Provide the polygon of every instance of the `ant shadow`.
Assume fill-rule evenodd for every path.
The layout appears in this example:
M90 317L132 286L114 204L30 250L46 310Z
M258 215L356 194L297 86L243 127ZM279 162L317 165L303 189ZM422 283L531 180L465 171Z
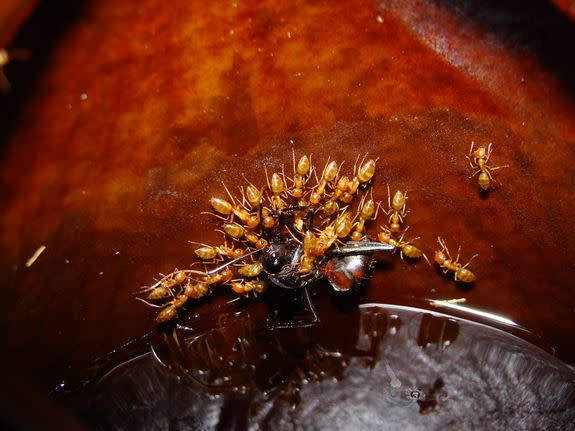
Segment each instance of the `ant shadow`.
M481 200L485 200L489 197L490 193L491 190L489 189L485 190L485 189L480 188L478 192L478 195Z

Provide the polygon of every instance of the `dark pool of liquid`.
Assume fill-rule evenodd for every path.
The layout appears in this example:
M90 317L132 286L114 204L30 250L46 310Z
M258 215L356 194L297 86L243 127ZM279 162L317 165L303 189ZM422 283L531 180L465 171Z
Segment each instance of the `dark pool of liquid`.
M231 304L208 316L193 315L183 324L157 331L105 358L81 387L66 386L54 396L83 422L96 429L191 429L195 430L250 429L350 429L569 429L575 422L575 371L539 348L515 336L482 324L416 308L382 304L363 304L345 311L316 298L320 323L286 329L273 329L274 322L260 302L240 306Z

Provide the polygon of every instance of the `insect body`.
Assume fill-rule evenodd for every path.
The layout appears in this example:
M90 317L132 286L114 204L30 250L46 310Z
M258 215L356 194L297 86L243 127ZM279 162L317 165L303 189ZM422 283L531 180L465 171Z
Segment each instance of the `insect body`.
M385 212L389 217L388 222L390 231L396 233L401 230L401 226L407 213L406 201L407 199L407 192L404 193L398 190L395 193L392 200L388 184L388 211Z
M310 196L310 202L313 204L319 204L320 201L325 192L326 187L328 183L332 183L337 177L338 172L339 168L337 162L333 161L327 163L323 171L322 176L317 186L313 191Z
M509 167L507 165L492 167L487 164L493 150L491 142L486 149L484 146L480 146L474 151L474 142L472 142L469 153L467 157L470 165L475 171L470 177L471 178L479 173L478 179L478 183L482 190L490 190L492 181L495 181L490 172L505 167Z
M365 200L361 203L360 210L356 217L359 219L354 225L354 230L351 235L351 239L354 241L359 241L363 238L365 229L365 225L366 221L371 220L375 220L377 217L376 210L376 206L372 198Z
M295 159L295 153L293 154L294 170L293 186L290 193L294 198L301 199L304 194L304 188L309 178L311 171L311 166L309 157L305 155L300 158L298 162L296 168Z
M380 242L394 246L400 251L400 255L403 260L404 256L411 259L418 259L423 256L423 253L416 247L413 244L403 241L403 235L397 240L392 238L391 231L383 227L382 230L378 235L378 239Z
M237 258L243 255L245 251L240 248L233 248L226 245L212 246L201 244L202 245L193 252L201 259L208 260L214 260L219 257L222 258L230 258L232 259Z
M308 185L309 179L315 171L308 156L302 156L297 163L295 156L293 180L282 173L273 173L269 179L266 171L267 193L248 182L247 187L239 187L241 197L234 197L224 185L228 198L212 197L210 202L214 215L223 220L221 230L232 243L214 246L199 243L194 253L206 267L204 271L191 270L175 271L143 291L145 296L140 299L150 305L162 309L155 320L162 323L176 318L180 309L192 298L200 298L208 294L215 285L228 286L233 292L244 296L262 292L270 286L301 293L315 316L307 288L323 277L337 291L347 291L362 286L369 275L377 252L401 250L402 256L414 257L419 251L413 246L402 241L371 241L367 229L368 222L376 219L379 206L373 201L370 190L365 190L374 176L375 160L362 161L359 168L354 167L352 179L338 174L342 165L333 160L326 163L321 176L313 187ZM395 217L401 219L405 214L405 199L398 208ZM340 208L340 202L345 203L346 207ZM361 194L356 205L354 199ZM210 268L218 262L220 266Z
M441 248L441 250L435 252L435 262L442 268L444 273L451 271L454 272L454 279L461 282L468 283L475 281L476 277L467 267L477 255L476 253L465 265L459 264L460 250L459 248L456 260L453 260L445 243L442 239L438 237L438 242Z

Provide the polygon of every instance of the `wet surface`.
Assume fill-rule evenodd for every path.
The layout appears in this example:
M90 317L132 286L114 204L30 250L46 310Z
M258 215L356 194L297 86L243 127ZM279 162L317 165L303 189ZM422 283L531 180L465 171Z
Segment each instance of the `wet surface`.
M260 186L264 167L272 170L291 165L291 149L310 154L319 166L330 156L346 163L343 168L349 172L357 156L367 152L379 158L373 197L386 199L386 184L409 191L409 234L422 237L416 244L431 257L439 234L453 250L461 243L463 260L479 253L471 267L479 280L466 291L423 262L412 266L395 258L379 267L363 293L363 301L424 306L426 298L467 298L467 304L508 317L529 331L533 339L568 363L575 363L573 336L575 293L571 287L575 269L572 221L575 215L574 173L575 110L572 93L573 56L563 55L572 48L575 34L572 23L546 2L534 2L518 20L535 21L544 29L557 28L561 37L539 38L512 22L513 12L492 8L478 18L474 2L320 2L284 5L268 2L192 3L175 1L170 8L155 0L117 3L93 0L60 16L69 23L53 33L57 13L27 29L14 43L35 52L27 74L25 63L5 68L16 92L2 101L2 160L0 170L0 277L5 300L0 304L0 333L7 356L46 390L68 375L79 373L96 358L154 329L154 312L134 300L133 292L160 273L190 265L194 251L187 241L216 242L214 219L205 215L209 197L222 191L221 182L240 183L243 175ZM487 196L480 194L465 159L471 142L494 145L493 163L511 166L494 174L500 182ZM453 383L430 374L423 384L437 397ZM229 300L232 294L220 292L198 304L198 312ZM24 264L42 244L47 248L29 268ZM448 325L443 330L452 337L458 333ZM433 330L418 337L439 337Z
M378 304L364 304L347 312L335 312L332 303L318 300L322 323L308 328L269 331L255 305L217 313L217 319L187 319L188 328L151 336L152 353L124 355L123 362L113 368L103 365L97 378L81 390L60 396L60 402L68 406L81 420L97 429L164 429L168 427L200 429L324 429L336 425L340 429L395 429L399 426L417 429L470 429L479 427L493 429L545 429L569 427L575 418L575 372L550 355L517 338L486 326L419 309ZM336 328L346 328L344 334Z

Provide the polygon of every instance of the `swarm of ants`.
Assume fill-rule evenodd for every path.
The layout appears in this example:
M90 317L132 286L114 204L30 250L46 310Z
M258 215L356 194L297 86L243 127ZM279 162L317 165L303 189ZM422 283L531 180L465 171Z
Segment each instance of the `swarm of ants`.
M220 229L215 229L224 235L224 241L217 246L193 242L202 270L192 269L176 270L139 292L138 299L160 310L156 318L157 323L169 321L178 316L178 311L191 299L197 299L208 295L215 286L226 286L240 296L257 295L272 286L284 289L301 291L313 312L307 287L324 277L336 291L349 291L362 286L369 277L377 252L399 252L401 259L428 259L412 242L404 241L407 192L396 191L392 197L388 186L387 205L374 201L371 187L378 160L365 157L355 162L351 176L341 174L342 164L329 158L320 172L305 154L297 160L293 153L293 173L290 177L283 171L266 174L266 184L259 188L247 180L234 197L224 183L221 195L210 197L211 213L221 221ZM441 250L435 252L435 262L445 273L452 271L456 281L467 283L475 281L474 274L459 262L459 254L453 261L444 241L438 238ZM365 224L377 222L379 213L385 214L376 238L369 238ZM480 157L472 160L483 172L490 173Z

